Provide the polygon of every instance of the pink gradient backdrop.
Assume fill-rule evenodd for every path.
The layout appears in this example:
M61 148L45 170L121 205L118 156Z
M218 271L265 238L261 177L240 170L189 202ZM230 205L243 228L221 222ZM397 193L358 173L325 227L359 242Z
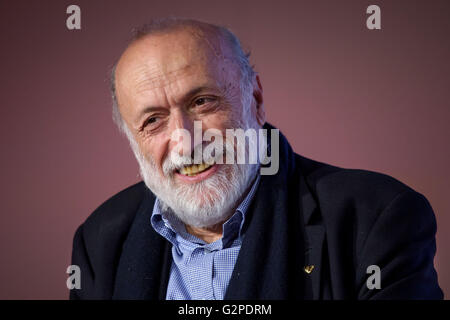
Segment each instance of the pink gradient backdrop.
M66 299L68 295L65 270L70 263L72 237L77 226L104 200L139 179L137 166L124 138L118 134L111 120L107 71L123 49L132 27L156 17L171 15L190 17L229 26L252 52L252 60L262 79L268 119L285 133L296 151L305 156L340 166L374 170L392 175L425 195L430 201L436 213L438 224L438 253L435 261L441 285L448 297L450 292L449 213L450 150L449 71L450 1L260 1L214 1L208 0L150 1L9 1L0 2L1 145L0 288L0 299ZM370 31L365 28L365 10L369 4L378 4L382 10L382 31ZM68 31L65 26L66 6L77 3L82 9L82 31Z

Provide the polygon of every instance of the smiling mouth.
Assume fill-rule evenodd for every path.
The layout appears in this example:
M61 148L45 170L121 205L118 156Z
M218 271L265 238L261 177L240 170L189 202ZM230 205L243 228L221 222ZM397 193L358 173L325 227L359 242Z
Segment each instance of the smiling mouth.
M213 164L209 165L211 164L201 163L203 164L196 164L185 166L177 171L179 172L179 173L186 176L191 176L189 177L195 176L207 170L213 166Z

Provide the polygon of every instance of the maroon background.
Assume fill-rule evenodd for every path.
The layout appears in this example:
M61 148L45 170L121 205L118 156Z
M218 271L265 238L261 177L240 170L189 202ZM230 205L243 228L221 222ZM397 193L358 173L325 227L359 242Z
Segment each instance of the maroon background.
M305 156L339 166L374 170L392 175L425 195L433 205L438 222L438 253L435 262L442 288L450 294L449 211L450 154L449 149L449 23L450 1L279 1L213 1L209 0L149 1L9 1L0 3L1 135L2 156L0 161L1 179L0 254L0 299L65 299L68 295L65 270L70 263L72 238L76 227L104 200L139 179L137 166L125 139L118 134L111 120L108 84L108 70L124 48L131 28L152 18L173 15L195 18L231 27L252 52L252 61L261 75L268 119L285 133L296 151ZM368 31L365 26L365 10L369 4L378 4L382 10L382 31ZM70 4L79 4L82 12L82 31L66 30L66 7Z

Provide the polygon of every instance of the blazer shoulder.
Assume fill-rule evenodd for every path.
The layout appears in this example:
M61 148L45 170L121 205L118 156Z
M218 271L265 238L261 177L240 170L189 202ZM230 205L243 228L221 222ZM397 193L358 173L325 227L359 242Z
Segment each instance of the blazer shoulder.
M323 205L328 204L340 207L347 204L353 206L358 206L362 208L378 211L385 208L389 203L399 195L407 191L419 194L402 182L393 177L386 174L368 170L343 168L305 158L300 156L299 161L301 169L309 186L319 203Z
M81 268L83 274L82 279L82 290L72 291L70 295L71 299L110 299L112 295L114 277L124 242L137 213L147 195L151 195L142 182L131 186L111 197L98 207L78 228L75 233L73 241L72 260L72 264L77 265Z
M360 169L347 169L341 168L317 182L319 189L328 195L332 193L342 197L342 199L350 199L355 202L363 202L369 205L383 208L389 204L395 197L407 191L416 192L404 183L389 175L383 173Z

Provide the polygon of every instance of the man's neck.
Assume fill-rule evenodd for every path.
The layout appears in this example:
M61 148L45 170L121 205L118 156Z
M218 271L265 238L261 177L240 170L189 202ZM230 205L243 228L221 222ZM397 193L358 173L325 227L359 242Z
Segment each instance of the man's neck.
M218 224L209 227L201 228L190 226L186 224L185 226L187 232L199 238L208 243L211 243L218 240L222 237L223 231L222 223L218 223Z

